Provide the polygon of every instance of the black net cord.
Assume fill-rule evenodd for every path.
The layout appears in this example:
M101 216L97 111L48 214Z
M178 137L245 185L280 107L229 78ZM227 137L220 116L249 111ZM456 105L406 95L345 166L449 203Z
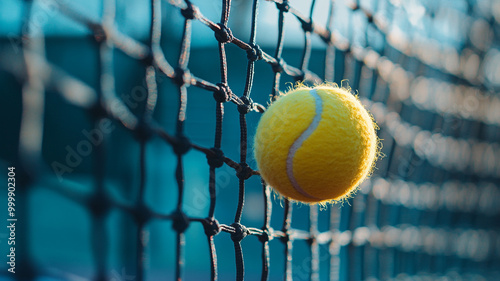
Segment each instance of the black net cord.
M184 233L180 232L178 232L176 238L176 261L177 259L176 267L175 280L182 280L184 262L183 249L185 242L185 237Z
M184 232L188 226L188 222L182 210L184 191L183 154L187 152L184 134L184 122L186 118L187 100L187 85L186 83L187 67L189 63L189 54L191 50L191 18L185 17L184 27L177 68L175 72L175 82L177 83L179 92L179 104L177 118L176 135L178 139L177 147L173 147L177 157L176 177L178 189L178 193L176 213L176 218L174 219L173 226L176 232L176 248L175 257L176 261L175 270L175 280L183 280L184 253L183 255L185 241ZM185 1L189 6L190 2Z
M178 68L182 70L184 70L187 68L189 61L191 42L191 27L192 25L191 20L186 18L185 21L183 32L183 37L181 38L185 38L182 42L180 52L178 64Z
M214 241L213 236L207 236L210 252L210 280L213 281L217 280L218 276L217 269L217 260L216 249Z
M95 189L88 203L93 218L92 219L92 249L94 261L94 265L96 272L95 280L102 281L106 280L106 276L109 239L106 230L106 217L109 205L107 195L104 190L105 159L105 154L106 146L104 136L102 136L103 139L103 143L95 148L94 153L94 172L96 176L94 180ZM103 119L98 119L95 123L94 127L96 130Z
M216 202L216 196L217 192L216 187L216 168L222 166L223 164L222 160L214 158L209 158L209 188L210 202L207 220L206 221L205 229L207 229L207 227L211 227L211 224L215 224L217 228L216 232L212 232L205 230L207 236L210 253L211 271L211 281L217 280L217 260L216 249L214 241L213 236L218 233L218 224L215 220L214 217ZM222 126L224 110L224 106L222 102L216 100L216 121L215 136L213 152L221 152Z
M216 171L215 167L211 165L209 169L210 178L209 181L209 188L210 200L209 213L206 222L208 224L213 223L217 223L214 219L215 206L216 202ZM210 250L209 255L210 253L210 268L211 266L210 272L212 281L217 280L217 260L216 249L213 237L216 233L205 231L207 237L208 245ZM204 225L205 229L210 225Z
M246 169L247 140L247 127L245 114L241 113L240 116L240 161L241 169ZM247 177L243 174L247 171L243 170L239 172L242 174L239 178L239 189L238 204L235 216L235 225L240 223L244 205L245 197L245 181ZM241 245L241 240L245 237L241 237L241 238L234 242L235 251L236 259L236 281L242 281L244 278L244 263L242 250Z
M236 278L235 280L239 281L244 280L244 265L243 254L241 245L241 241L234 242L235 253L236 273Z
M339 254L340 250L340 245L339 241L338 236L333 236L331 240L330 240L328 244L329 258L329 263L328 272L329 280L336 281L340 280L340 258ZM340 208L331 208L329 213L330 217L329 222L329 230L338 230L340 227Z
M176 135L179 139L180 143L178 143L179 147L176 152L177 156L177 161L176 176L179 194L178 195L177 208L178 220L184 219L184 214L182 210L184 189L183 155L186 151L182 150L183 142L184 140L183 125L186 118L187 100L187 88L185 76L189 59L191 36L191 20L186 17L185 20L182 43L180 49L178 65L176 72L177 77L175 82L178 84L179 94L179 105L177 119ZM185 242L184 232L186 228L181 226L175 227L177 232L176 239L176 259L175 280L182 280L184 260L183 251L183 246Z
M221 148L222 134L222 127L224 112L224 104L221 102L216 101L216 123L215 134L214 147L215 149L219 149ZM214 215L212 211L210 216Z
M300 68L304 73L308 68L310 58L312 49L311 38L311 32L313 29L313 23L312 21L314 9L316 1L317 0L312 0L311 3L308 21L301 21L303 30L304 32L304 45L301 63ZM303 79L299 79L299 81L301 80Z
M282 70L283 71L281 63L282 63L281 56L283 51L284 35L284 27L285 9L279 9L278 14L279 12L278 21L278 33L277 44L274 56L275 60L276 58L276 63L273 70L274 72L274 77L272 91L271 96L272 94L272 102L278 97L280 91L279 90L281 74ZM282 5L287 5L288 0L284 0Z
M363 65L363 62L353 56L352 58L354 62L354 66L352 78L352 88L355 89L360 89L361 77ZM358 44L363 48L366 49L368 44L368 30L369 24L367 24L366 26L365 24L364 37L364 41ZM351 34L355 34L354 29L355 24L354 17L355 13L351 13L350 17L350 21L351 23L349 26L351 30ZM359 1L360 0L356 0L353 4L356 8L360 8ZM363 15L366 17L365 13Z
M221 73L221 85L227 85L228 82L227 77L227 60L224 45L232 39L230 35L229 30L227 27L227 22L229 18L231 1L229 0L222 0L221 20L219 25L221 29L220 30L220 34L215 34L217 39L219 42L220 69Z
M262 178L261 181L263 190L264 210L264 224L262 228L263 232L263 236L259 237L262 244L262 268L261 281L269 280L268 279L270 263L270 255L269 242L272 238L273 234L272 235L272 230L270 225L272 209L271 192L270 188Z
M176 280L181 280L182 272L182 267L184 263L183 260L182 250L184 242L184 234L182 233L185 229L176 229L177 233L176 244L176 273L175 271ZM184 188L183 167L183 158L179 153L177 156L177 163L176 174L177 182L179 193L178 198L177 213L182 215L182 201Z
M262 249L262 256L261 254L262 262L262 266L261 281L263 281L268 280L270 263L269 258L270 260L270 253L269 244L266 240L266 242L263 242Z
M146 161L147 147L147 143L151 136L150 126L157 100L157 95L156 71L151 60L146 60L145 73L145 77L147 92L146 100L143 106L143 111L136 129L136 137L138 138L140 149L139 153L140 177L138 198L135 204L136 212L137 229L136 264L136 278L141 281L146 279L146 249L148 245L149 235L148 223L151 218L151 213L145 202L145 198L147 179ZM161 21L161 6L156 0L151 0L150 3L151 8L150 11L151 18L149 40L149 48L153 50L153 46L159 45L159 39L155 37L160 33L160 24L156 21ZM179 197L182 198L182 192L179 192ZM179 105L182 109L182 100ZM183 257L178 252L178 257ZM178 115L181 115L181 108ZM181 191L182 186L178 187ZM183 177L181 169L181 177Z
M329 82L333 82L334 76L334 72L335 48L333 43L331 39L332 35L331 27L332 25L334 10L334 1L332 0L329 5L329 10L326 23L326 31L328 35L327 40L323 40L327 43L327 48L325 54L325 58L324 73L325 81Z
M18 167L15 171L18 180L17 185L16 201L24 203L18 204L17 208L16 217L18 221L16 224L16 254L17 258L16 263L16 267L25 269L17 273L14 278L17 280L34 280L40 273L36 267L32 258L31 241L30 236L31 230L28 221L31 219L30 214L32 211L28 203L31 193L33 180L36 180L42 164L42 156L41 152L44 111L45 90L44 85L38 76L38 70L30 55L41 55L45 53L44 41L42 35L42 30L30 24L34 14L33 3L30 2L25 5L24 16L21 31L23 38L21 47L23 48L22 63L26 70L26 80L23 86L21 95L23 112L20 126L19 153L19 163ZM28 133L30 133L30 139L23 139L22 136Z
M179 100L178 117L176 131L177 136L183 138L183 126L186 118L187 98L188 100L187 93L187 87L183 82L179 87Z
M309 277L310 281L319 281L319 269L320 257L318 240L318 206L314 205L309 207L310 208L309 221L309 239L308 243L310 247L310 273Z
M137 280L144 280L145 276L145 269L144 265L145 255L145 241L144 237L147 231L145 227L147 217L142 216L146 214L143 214L138 213L136 218L137 222L137 233L136 231L137 238L136 255L137 253L136 263L137 269L136 267ZM139 144L140 145L139 158L140 172L139 189L138 200L136 204L137 211L143 211L144 198L146 182L146 144L145 140L141 140Z
M154 63L151 54L146 61L145 77L147 92L147 97L144 107L144 113L142 117L142 121L146 130L144 138L149 139L151 135L149 129L153 116L154 111L157 104L158 94L157 75ZM158 47L160 43L161 25L161 5L159 0L151 0L150 5L151 7L150 11L151 19L149 37L149 49L152 50Z
M293 208L289 200L284 199L284 218L282 228L283 236L281 240L285 247L284 252L285 261L284 266L285 270L284 275L284 280L288 281L292 281L292 247L293 243L290 228L291 230L292 212Z
M104 133L102 136L102 143L94 148L93 163L94 184L95 186L93 194L88 201L92 217L92 252L94 260L95 274L95 280L100 281L106 280L107 263L109 239L105 230L106 220L109 204L107 204L108 196L105 191L104 186L106 159L105 155L107 148L107 137ZM108 90L110 84L106 77L113 77L107 75L113 69L109 67L112 49L106 43L106 41L98 42L100 54L98 63L100 71L98 73L100 79L101 89L98 93L100 101L99 104L102 104L102 100ZM93 116L93 128L97 131L101 122L109 121L97 113L101 112L101 108L96 108L97 114ZM112 20L114 13L107 14L112 5L109 3L114 1L105 1L103 9L103 13L108 15L107 19Z
M247 50L247 54L248 60L246 80L245 84L245 88L242 99L244 98L244 101L249 101L250 93L252 91L252 87L254 74L254 70L255 62L260 57L258 46L255 45L255 38L257 34L257 22L258 10L259 0L254 0L252 6L252 25L250 33L250 38L249 42L251 47L254 49L250 50ZM250 53L252 50L255 57L250 57Z
M247 129L246 118L244 114L240 114L240 164L242 167L241 174L245 173L244 168L246 163L247 147ZM243 174L239 179L239 189L238 204L235 216L234 223L240 223L243 210L244 203L245 187L245 178Z
M208 217L208 219L213 219L215 210L216 198L216 171L215 167L210 167L209 170L209 185L210 203Z
M224 43L219 43L219 51L220 61L221 81L222 85L227 85L227 61L225 51Z

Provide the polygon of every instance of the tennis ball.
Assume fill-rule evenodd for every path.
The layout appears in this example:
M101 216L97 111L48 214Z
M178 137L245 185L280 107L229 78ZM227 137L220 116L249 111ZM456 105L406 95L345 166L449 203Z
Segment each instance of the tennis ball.
M263 179L281 195L293 201L313 203L337 202L349 197L370 173L378 153L378 139L376 133L377 127L371 116L357 98L349 90L332 85L320 85L313 88L300 86L279 97L275 102L270 105L259 121L254 141L254 152L258 168Z

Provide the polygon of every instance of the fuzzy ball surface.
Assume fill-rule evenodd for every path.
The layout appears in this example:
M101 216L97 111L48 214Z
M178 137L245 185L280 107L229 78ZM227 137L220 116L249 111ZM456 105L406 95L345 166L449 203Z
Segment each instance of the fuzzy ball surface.
M357 98L346 89L328 85L321 85L313 88L305 87L296 88L281 96L270 105L259 121L254 141L254 153L261 176L277 193L291 200L307 203L322 203L330 201L340 201L350 196L371 172L378 152L378 139L376 133L376 125L371 116Z

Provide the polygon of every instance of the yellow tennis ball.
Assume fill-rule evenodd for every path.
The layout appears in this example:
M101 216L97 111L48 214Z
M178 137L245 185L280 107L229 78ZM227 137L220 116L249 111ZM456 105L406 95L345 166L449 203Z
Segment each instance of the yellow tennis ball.
M301 86L279 97L262 116L258 125L254 141L254 151L259 171L264 180L280 194L290 200L312 203L319 203L342 200L349 196L370 173L378 153L378 139L376 133L376 125L371 116L357 98L346 89L330 85L322 85L312 88Z

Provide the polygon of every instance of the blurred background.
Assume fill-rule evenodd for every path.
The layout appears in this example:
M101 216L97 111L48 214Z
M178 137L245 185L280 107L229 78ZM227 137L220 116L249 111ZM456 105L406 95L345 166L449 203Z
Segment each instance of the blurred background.
M326 27L333 2L333 18L328 27L337 40L332 49L316 34L311 35L311 57L307 69L324 79L333 67L332 81L352 86L379 123L385 157L378 161L374 175L349 202L319 208L317 230L345 234L338 239L339 249L333 250L329 244L319 246L319 280L328 280L332 275L332 253L339 258L337 280L375 280L424 278L444 280L500 280L500 208L498 203L500 170L500 2L492 0L318 1L314 3L313 22ZM95 229L93 213L81 200L94 193L96 173L95 150L104 153L104 188L113 201L127 203L137 200L140 182L140 147L135 135L118 121L110 122L104 141L96 145L73 166L62 174L55 171L58 164L68 164L68 153L81 149L94 125L87 109L76 104L85 104L85 98L72 104L64 94L99 89L102 81L100 52L95 33L60 7L67 7L79 17L100 23L103 13L103 1L42 0L38 1L1 0L0 8L0 182L7 182L7 167L17 166L19 230L19 261L28 260L29 267L18 266L18 271L29 270L36 280L91 280L95 275L96 263L106 262L108 280L136 280L137 244L137 225L133 217L119 207L111 206L99 229ZM146 179L144 202L155 212L168 215L175 209L178 191L175 175L177 163L172 147L156 136L146 143ZM176 260L176 236L171 220L151 220L147 225L145 256L147 280L174 280ZM114 94L138 115L147 93L145 63L113 47ZM208 190L209 170L204 153L191 149L184 157L184 197L182 209L190 217L206 217L210 201ZM184 132L191 142L203 147L212 148L215 131L215 104L212 92L189 86ZM213 31L199 20L193 20L188 69L191 73L214 84L221 81L218 44ZM148 41L151 21L151 1L117 0L114 26L126 37L144 43ZM210 280L209 250L202 224L192 223L186 231L183 280ZM161 46L168 62L176 65L183 36L184 20L176 1L161 1ZM217 201L215 216L220 223L232 224L238 201L238 180L233 169L225 165L217 170ZM157 72L158 98L153 117L167 132L174 134L179 103L178 86L169 78ZM260 1L256 41L263 51L273 56L278 42L278 10L274 1ZM291 11L285 14L284 50L281 56L288 65L300 68L305 44L303 27ZM247 182L242 224L259 228L263 225L265 208L260 179L254 175ZM228 84L238 97L243 94L247 77L247 54L233 44L226 44ZM227 103L224 116L222 146L225 156L239 162L240 122L237 106ZM253 1L233 0L228 25L236 38L246 42L250 36ZM251 99L265 107L269 102L275 78L272 67L263 61L256 61ZM217 251L219 280L235 280L234 246L227 232L214 237ZM245 280L259 280L261 275L261 244L256 237L247 237L242 243L245 260ZM293 255L293 280L309 280L311 255L308 241L295 241ZM282 280L285 268L284 245L276 239L270 242L270 280ZM308 232L310 225L310 207L293 203L292 228ZM219 23L222 1L191 1L206 18ZM32 73L25 60L36 60L23 52L30 43L50 65L45 71ZM7 231L4 226L0 233L0 280L15 280L7 271ZM40 96L22 101L30 73L53 78L34 80L44 84ZM281 229L284 216L283 201L273 196L272 228ZM291 7L308 17L313 1L288 1ZM247 113L249 141L252 137L261 113ZM102 234L106 256L96 256L94 239ZM7 220L7 188L0 195L2 222ZM296 78L283 74L278 88L283 92ZM34 120L29 129L21 130L23 120ZM250 152L248 162L254 170L256 165ZM27 25L37 32L26 30Z

